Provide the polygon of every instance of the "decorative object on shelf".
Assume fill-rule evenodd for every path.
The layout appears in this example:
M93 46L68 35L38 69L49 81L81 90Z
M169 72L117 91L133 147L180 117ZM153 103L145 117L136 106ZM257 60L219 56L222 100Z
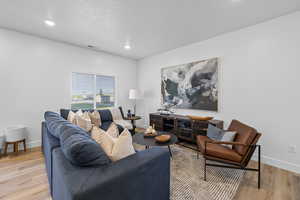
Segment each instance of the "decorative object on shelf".
M129 118L132 117L131 110L129 109L127 113L127 117Z
M4 152L5 156L7 153L8 145L13 144L15 153L19 152L19 143L23 143L24 149L25 152L26 150L26 134L25 127L21 125L17 126L14 126L6 128L5 133L5 137Z
M215 58L183 64L175 66L163 68L161 71L161 92L163 104L167 104L174 105L174 108L195 109L207 110L214 111L218 111L218 60L219 59Z
M163 104L161 109L160 107L157 111L162 115L169 115L175 113L171 110L172 106L173 105L168 104L164 104L164 106Z
M214 117L206 116L198 116L188 115L186 116L193 120L206 121L212 120L213 118Z
M157 133L154 127L154 124L153 126L149 126L146 130L144 134L144 137L153 137L157 136Z
M129 99L134 100L134 113L133 113L135 116L136 112L136 101L139 97L139 91L136 89L130 89L129 92Z
M169 135L163 135L165 134L157 136L155 138L156 142L160 143L164 143L169 141L171 138L171 136Z

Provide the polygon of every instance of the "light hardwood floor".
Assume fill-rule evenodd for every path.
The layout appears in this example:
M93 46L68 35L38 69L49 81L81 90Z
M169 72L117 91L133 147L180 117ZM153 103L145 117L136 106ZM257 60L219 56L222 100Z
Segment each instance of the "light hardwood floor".
M9 156L0 158L0 199L11 200L51 200L48 189L48 185L43 156L39 148L34 148L25 153L19 153L19 155L10 154ZM300 200L300 175L266 165L262 165L262 187L259 191L257 188L256 173L251 172L247 172L239 188L234 200ZM253 162L252 165L257 164Z

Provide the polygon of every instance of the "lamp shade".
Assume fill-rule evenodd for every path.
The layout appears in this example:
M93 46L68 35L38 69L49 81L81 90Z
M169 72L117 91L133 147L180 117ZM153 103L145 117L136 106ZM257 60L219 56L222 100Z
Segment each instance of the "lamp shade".
M138 99L139 95L138 90L136 89L130 89L129 92L129 99Z

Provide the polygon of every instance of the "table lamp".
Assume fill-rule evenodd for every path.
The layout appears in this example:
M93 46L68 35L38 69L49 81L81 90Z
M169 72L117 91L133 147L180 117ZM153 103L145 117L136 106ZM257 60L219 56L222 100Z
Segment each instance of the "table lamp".
M136 114L136 101L139 97L139 93L137 89L130 89L129 92L129 99L134 100L134 114Z

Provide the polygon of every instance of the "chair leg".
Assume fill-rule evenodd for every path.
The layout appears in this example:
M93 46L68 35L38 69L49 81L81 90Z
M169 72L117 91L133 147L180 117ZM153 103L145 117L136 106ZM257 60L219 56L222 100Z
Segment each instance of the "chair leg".
M206 158L204 158L204 181L206 181Z
M259 144L258 149L258 189L260 189L261 181L261 147Z
M23 140L24 152L26 152L26 140L25 139Z
M14 142L13 144L14 148L14 153L18 152L17 151L17 147L18 143Z
M15 153L17 153L19 152L19 142L16 142L14 143Z
M7 155L8 143L5 142L4 151L4 155Z

